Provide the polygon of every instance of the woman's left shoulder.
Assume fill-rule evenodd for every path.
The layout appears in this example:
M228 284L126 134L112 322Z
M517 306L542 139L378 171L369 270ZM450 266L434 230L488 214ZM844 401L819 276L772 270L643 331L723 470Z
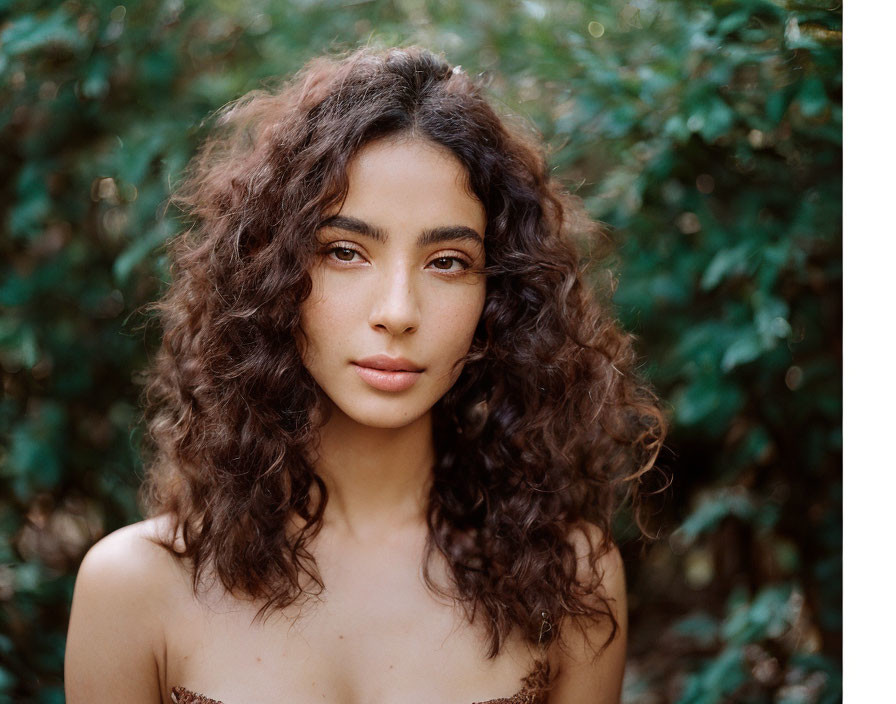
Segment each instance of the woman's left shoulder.
M593 619L568 620L563 624L561 640L552 646L550 658L552 669L556 674L549 699L551 704L617 704L621 696L627 638L627 607L625 573L620 551L599 526L588 522L581 522L571 527L567 537L577 556L577 582L589 588L585 600L590 607L610 612L612 616Z
M580 584L592 584L599 585L603 594L597 594L611 598L619 596L625 597L625 586L624 567L619 549L598 525L587 521L580 521L570 527L567 539L573 548L577 558L577 579Z

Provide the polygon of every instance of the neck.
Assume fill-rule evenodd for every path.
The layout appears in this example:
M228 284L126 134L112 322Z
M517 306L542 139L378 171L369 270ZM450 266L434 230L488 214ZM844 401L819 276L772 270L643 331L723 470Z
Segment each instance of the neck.
M357 539L374 539L386 532L425 525L425 513L435 457L432 434L432 418L430 412L402 428L377 428L359 424L334 407L331 417L321 429L319 450L314 466L327 488L329 497L324 517L324 524Z

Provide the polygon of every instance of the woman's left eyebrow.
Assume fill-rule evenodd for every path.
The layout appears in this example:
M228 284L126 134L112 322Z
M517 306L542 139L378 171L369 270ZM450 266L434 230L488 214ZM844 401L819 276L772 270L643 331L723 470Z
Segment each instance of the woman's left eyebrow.
M424 230L417 239L417 246L424 246L451 241L470 240L483 247L483 239L474 229L461 225L453 225L449 226L441 226ZM359 219L349 216L334 215L327 218L321 223L320 227L331 227L349 231L366 236L383 243L387 242L388 236L382 229L369 224Z

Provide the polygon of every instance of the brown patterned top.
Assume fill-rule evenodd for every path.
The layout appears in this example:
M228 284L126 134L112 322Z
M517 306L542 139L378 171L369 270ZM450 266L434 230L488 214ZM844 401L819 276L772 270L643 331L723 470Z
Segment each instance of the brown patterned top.
M472 704L547 704L547 694L550 682L550 668L547 660L539 660L530 674L523 679L523 688L511 697L500 698ZM223 702L209 698L180 686L172 687L171 696L172 704L223 704Z

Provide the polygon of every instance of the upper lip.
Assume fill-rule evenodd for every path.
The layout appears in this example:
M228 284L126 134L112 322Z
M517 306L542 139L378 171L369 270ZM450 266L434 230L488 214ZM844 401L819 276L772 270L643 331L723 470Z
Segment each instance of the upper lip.
M424 369L404 358L400 357L390 357L386 355L375 355L358 360L354 362L357 365L375 369L390 371L403 371L420 372Z

